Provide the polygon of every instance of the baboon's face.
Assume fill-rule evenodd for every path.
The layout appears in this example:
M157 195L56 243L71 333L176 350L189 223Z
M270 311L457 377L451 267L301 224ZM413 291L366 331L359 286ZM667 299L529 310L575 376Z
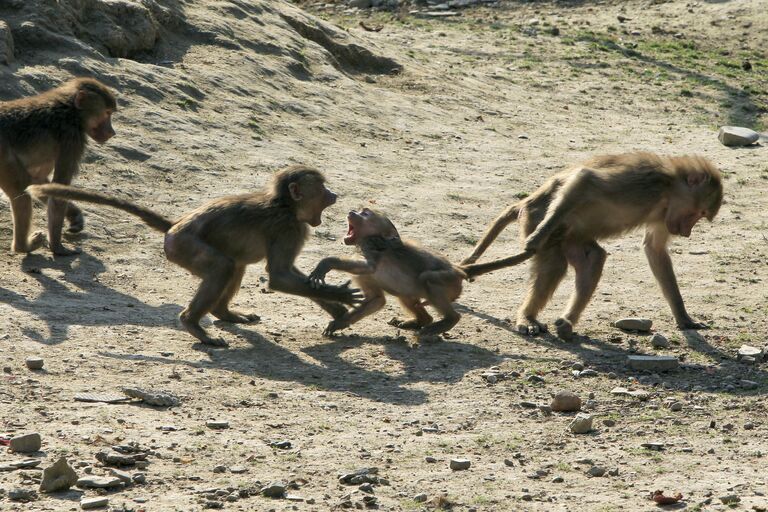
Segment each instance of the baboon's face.
M363 208L359 212L351 211L348 215L348 232L344 239L345 245L355 245L362 239L372 236L380 236L384 238L398 238L399 235L395 227L387 217L380 213L374 211L367 208Z

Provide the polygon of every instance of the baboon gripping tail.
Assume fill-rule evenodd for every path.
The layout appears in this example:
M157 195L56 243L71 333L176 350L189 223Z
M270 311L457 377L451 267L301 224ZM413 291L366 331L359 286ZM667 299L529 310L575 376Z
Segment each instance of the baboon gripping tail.
M30 185L26 190L29 194L39 199L50 197L60 199L74 200L114 207L138 217L151 227L165 234L173 226L174 222L151 210L133 203L101 193L97 191L59 184Z

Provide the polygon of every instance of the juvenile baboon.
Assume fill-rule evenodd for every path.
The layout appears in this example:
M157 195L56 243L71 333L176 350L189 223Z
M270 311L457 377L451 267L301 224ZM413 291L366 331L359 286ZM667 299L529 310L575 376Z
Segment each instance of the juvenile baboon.
M355 275L354 281L363 291L365 298L361 304L343 316L330 322L324 331L326 335L347 327L382 308L385 303L384 292L395 295L403 307L415 317L407 321L396 321L392 324L404 329L420 329L419 335L434 335L448 331L459 321L460 316L451 305L460 295L465 274L445 259L400 238L397 229L386 216L364 207L360 212L351 211L348 216L348 232L344 240L345 244L358 246L365 260L361 261L331 257L321 260L310 276L311 285L322 287L327 273L331 270L341 270ZM422 299L439 311L444 317L434 324Z
M570 263L575 269L576 288L564 313L555 323L558 336L566 340L572 336L573 328L596 289L607 254L598 244L599 240L621 235L640 226L645 226L644 248L649 263L680 329L706 328L690 317L685 308L666 246L671 235L689 237L695 224L701 219L713 220L722 203L723 191L720 173L708 160L698 156L678 157L662 157L647 152L597 157L555 175L531 195L508 208L493 222L470 256L461 263L469 278L533 258L529 292L517 315L517 330L525 334L535 334L546 329L536 318L551 297ZM508 258L481 264L474 263L506 226L516 219L520 221L520 234L524 242L524 251Z
M87 141L86 135L102 145L115 134L111 124L111 116L117 109L115 98L109 89L97 80L88 78L79 78L71 80L56 88L35 96L0 103L0 187L9 198L13 220L13 235L12 250L16 252L31 252L44 244L45 236L41 231L30 234L32 211L32 200L24 191L28 185L46 183L52 171L55 183L70 184L77 172ZM70 202L51 199L48 203L48 240L51 251L56 255L70 255L79 252L65 247L61 241L64 218L68 220L70 232L80 232L84 226L84 218L80 209Z
M362 300L362 293L346 286L310 286L308 278L293 265L308 235L307 223L314 227L321 225L322 210L336 202L336 195L325 187L325 177L317 170L302 166L293 166L277 173L270 188L263 191L215 199L173 221L138 205L94 191L56 184L30 186L27 190L35 197L71 199L112 206L139 217L151 227L165 233L164 249L167 258L203 280L192 301L180 315L180 321L189 333L206 345L226 345L223 339L211 339L199 323L207 312L225 322L246 323L258 320L258 315L238 313L229 309L229 304L239 290L246 266L266 258L270 289L311 298L335 318L341 318L347 311L343 304L353 305Z

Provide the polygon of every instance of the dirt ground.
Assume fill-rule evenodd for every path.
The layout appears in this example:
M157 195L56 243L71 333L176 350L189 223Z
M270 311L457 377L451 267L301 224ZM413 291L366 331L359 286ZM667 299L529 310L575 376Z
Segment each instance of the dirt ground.
M509 322L524 295L527 266L509 268L468 283L457 305L463 320L441 341L420 342L386 323L401 312L393 299L384 310L330 339L320 335L328 318L308 300L269 292L262 265L250 267L235 306L262 315L255 325L203 324L231 346L203 351L175 320L196 289L196 280L164 259L161 235L113 210L86 205L86 230L68 242L83 248L80 256L54 259L44 250L25 256L9 253L12 231L7 200L0 202L0 313L3 319L0 337L0 436L39 431L43 440L40 468L0 472L0 510L78 510L80 498L107 495L111 511L191 511L222 506L226 510L316 511L377 507L381 510L582 511L651 510L653 490L685 496L675 510L766 510L767 366L736 361L740 345L768 346L768 232L765 210L768 187L768 143L733 150L717 142L717 127L732 124L765 130L768 117L768 5L764 0L698 1L503 2L496 6L459 10L456 17L430 18L414 13L361 11L334 4L302 4L309 14L281 1L144 1L169 8L154 48L116 58L80 29L62 32L61 41L83 41L80 45L38 45L19 28L15 61L0 74L3 100L43 90L72 75L95 75L119 91L121 108L114 120L117 136L104 146L90 146L76 184L114 192L174 217L211 198L258 188L281 166L305 162L323 170L340 198L308 241L298 265L307 272L323 256L352 254L342 243L348 210L372 204L388 213L403 235L459 262L500 210L565 165L593 154L634 150L706 155L725 172L725 202L718 217L670 246L689 313L713 326L711 330L678 332L642 254L640 232L604 244L610 254L600 287L577 329L581 338L567 344L550 335L522 337ZM37 489L41 469L65 455L80 476L107 474L95 453L126 444L147 455L148 467L125 470L146 475L146 482L111 491L74 489L23 503L8 499L14 489ZM303 35L295 26L314 26L313 14L339 27L332 40L359 45L403 65L402 72L390 75L386 64L367 69ZM169 391L183 398L180 407L76 402L80 392L119 392L124 385ZM567 429L574 414L541 411L558 389L576 392L595 421L593 432L576 436ZM655 350L644 335L613 329L611 322L628 315L653 319L653 330L670 338L670 348ZM631 353L674 355L681 360L680 370L657 374L630 370L625 361ZM13 30L29 17L56 15L56 3L40 2L41 8L0 6ZM551 324L573 288L567 277L541 318ZM513 225L490 249L488 257L506 255L520 246ZM340 475L372 466L378 470L371 487L340 482ZM286 485L290 499L261 497L258 490L276 481ZM29 355L45 358L44 371L30 371L24 365ZM469 459L472 467L462 472L448 468L451 458ZM617 386L647 392L641 397L611 394ZM0 465L27 457L2 450ZM210 419L229 422L226 430L206 427ZM46 212L40 207L34 222L42 228ZM589 476L594 465L607 470L603 477ZM720 498L730 494L741 501L725 505ZM579 366L595 371L574 377Z

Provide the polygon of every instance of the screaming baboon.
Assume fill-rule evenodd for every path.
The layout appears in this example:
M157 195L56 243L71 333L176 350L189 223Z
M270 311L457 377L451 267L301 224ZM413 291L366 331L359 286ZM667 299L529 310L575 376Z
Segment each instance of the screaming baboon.
M355 282L363 291L365 298L361 304L340 318L336 318L326 327L324 334L329 335L338 330L345 328L382 308L385 303L384 291L395 295L406 310L413 314L414 318L405 322L396 321L392 324L404 329L419 329L419 335L435 335L448 331L459 321L460 316L451 305L460 295L465 274L445 259L401 239L396 228L386 216L364 207L360 212L350 212L348 216L348 232L344 240L345 245L358 245L364 257L364 261L349 260L331 257L321 260L309 277L313 286L322 287L327 273L331 270L341 270L355 275ZM432 324L432 318L426 310L423 298L444 316L437 322Z
M321 224L323 210L336 202L336 195L325 187L325 177L317 170L302 166L293 166L276 173L271 188L260 192L224 197L209 202L174 221L135 204L94 191L54 184L29 186L28 192L35 197L71 199L112 206L139 217L151 227L165 233L164 248L167 258L203 280L190 304L180 313L180 320L186 330L204 344L226 346L225 340L211 338L200 325L201 318L208 313L223 321L237 323L248 323L259 320L258 315L238 313L229 309L229 304L239 290L246 266L266 258L270 289L307 297L315 301L335 319L343 316L347 311L343 304L355 305L363 299L360 291L344 286L310 286L309 280L293 265L308 235L307 223L315 228Z
M32 200L24 191L28 185L46 183L52 171L55 183L70 184L77 172L87 141L86 135L102 145L115 134L111 124L111 116L117 109L116 101L111 91L96 79L79 78L71 80L56 88L35 96L0 103L0 187L10 200L13 222L13 235L12 250L16 252L31 252L43 245L46 238L41 231L30 234L32 211ZM66 248L61 241L64 218L68 220L70 233L80 232L85 225L81 210L70 202L51 199L48 203L48 243L54 255L72 255L80 251Z
M667 248L668 239L673 235L689 237L695 224L702 218L712 221L721 206L724 191L720 174L710 161L700 157L663 157L648 153L631 153L619 155L600 156L556 174L530 196L511 206L494 221L469 257L462 262L462 267L470 278L533 258L529 292L517 315L517 330L524 334L534 334L547 329L536 319L566 273L568 263L575 268L576 289L564 313L555 323L558 336L566 340L572 336L573 328L595 291L607 256L596 241L620 235L640 226L645 226L644 248L649 264L679 327L683 329L705 328L707 326L692 319L686 311ZM520 221L520 233L525 245L523 252L510 257L486 263L474 263L507 225L516 219Z

